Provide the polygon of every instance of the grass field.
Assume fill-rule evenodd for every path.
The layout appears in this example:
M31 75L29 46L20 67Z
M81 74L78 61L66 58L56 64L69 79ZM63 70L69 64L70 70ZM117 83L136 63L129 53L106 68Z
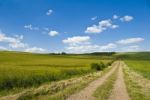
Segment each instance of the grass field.
M20 93L29 89L30 90L34 89L38 91L38 88L47 85L45 86L50 86L54 82L58 83L62 81L59 80L65 81L65 82L70 79L77 79L77 80L87 75L96 71L97 70L91 69L94 68L90 65L102 62L106 63L107 64L116 58L116 59L123 60L127 65L131 72L133 71L138 74L145 78L145 80L149 80L150 78L150 54L149 52L131 53L116 53L115 55L107 56L102 55L82 54L69 54L65 55L43 54L38 54L19 52L15 52L1 51L0 54L0 96L4 96L6 95ZM44 98L65 98L74 93L78 90L82 89L85 86L87 86L91 79L89 76L89 81L87 80L83 82L84 84L78 83L74 83L72 87L72 85L67 85L63 88L59 89L56 89L55 93L53 93L57 95L49 95L51 88L50 89L48 93L46 88L45 90L39 91L36 95L31 93L33 92L32 91L28 92L28 94L20 97L25 98L29 96L35 95L35 98L33 97L34 100L39 92L39 97ZM131 75L132 76L128 70L124 70L125 80L129 94L133 100L141 100L139 99L148 100L142 98L149 98L149 95L147 96L144 94L149 94L144 92L142 91L147 91L149 92L149 90L145 90L150 88L143 85L143 87L139 86L139 84L134 82L136 76L131 79ZM113 87L113 82L115 82L116 77L116 73L106 80L105 84L104 84L97 89L94 96L98 99L104 99L108 98ZM93 76L92 76L93 80L97 78ZM144 82L147 83L149 82Z
M139 60L141 61L137 60L127 60L125 61L130 68L144 76L146 78L150 79L150 61L144 60Z
M124 69L125 79L125 84L126 82L128 92L132 100L149 100L150 98L150 85L149 87L150 81L149 82L150 78L150 53L148 52L145 52L141 53L132 53L126 54L126 58L125 56L124 60L128 67Z
M56 55L42 54L38 54L11 52L0 52L0 89L1 91L6 89L21 88L23 87L24 88L32 86L37 86L45 82L57 81L60 80L70 78L74 76L86 74L86 73L93 72L93 70L91 70L90 65L92 63L98 63L101 61L103 61L105 63L109 62L111 60L108 58L101 58L100 56L80 55Z

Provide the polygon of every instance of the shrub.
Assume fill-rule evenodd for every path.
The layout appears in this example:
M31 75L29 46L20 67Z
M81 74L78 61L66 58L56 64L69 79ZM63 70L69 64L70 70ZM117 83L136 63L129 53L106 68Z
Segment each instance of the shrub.
M114 61L114 60L109 62L105 65L107 66L111 66L111 65Z
M92 63L91 65L91 69L96 70L101 70L99 64L97 63Z
M99 62L101 63L99 64L101 69L102 70L107 67L106 66L103 62Z
M91 69L99 71L104 69L106 66L103 62L99 62L101 63L92 63L91 65Z

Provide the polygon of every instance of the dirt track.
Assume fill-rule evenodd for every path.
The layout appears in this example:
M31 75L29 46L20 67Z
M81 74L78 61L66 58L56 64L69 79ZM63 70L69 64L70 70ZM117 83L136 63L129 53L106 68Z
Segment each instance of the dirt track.
M92 82L85 88L79 92L74 94L70 96L67 100L94 100L94 97L92 95L95 90L104 83L107 78L116 70L117 70L117 67L120 66L120 62L119 61L115 62L115 65L114 63L112 67L114 67L107 73L103 76L96 80Z
M112 93L109 98L109 100L130 100L129 96L127 92L125 83L124 82L123 74L122 67L124 63L122 62L120 62L119 70L116 82L115 81L114 87Z

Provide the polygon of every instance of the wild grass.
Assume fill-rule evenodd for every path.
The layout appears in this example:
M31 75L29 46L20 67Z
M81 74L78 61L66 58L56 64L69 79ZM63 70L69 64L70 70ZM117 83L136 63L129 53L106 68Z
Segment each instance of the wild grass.
M134 71L130 69L126 66L125 65L123 72L124 72L124 76L127 89L130 96L132 100L150 100L150 81L147 79L139 75L135 72L132 72Z
M125 61L128 66L129 67L133 70L139 73L145 77L146 78L150 79L150 60L125 60Z
M31 100L41 99L41 100L45 99L43 100L66 100L68 96L69 97L72 94L77 92L84 88L92 81L102 76L108 72L109 71L110 71L112 67L109 67L107 68L102 71L100 71L84 75L80 77L72 78L71 79L58 82L54 83L54 86L52 86L52 84L49 85L45 87L40 89L40 92L37 88L38 91L34 90L34 91L27 92L19 97L18 99L22 100L26 99ZM63 86L61 85L64 84ZM35 93L33 92L36 91Z
M109 59L100 59L102 58L98 56L84 55L76 55L78 56L72 55L59 55L39 54L23 53L13 52L0 52L0 94L3 91L19 88L26 88L34 86L38 86L43 83L48 82L58 81L63 79L67 79L76 76L78 76L89 73L95 71L90 69L90 64L93 63L97 63L101 61L105 62L103 63L107 63L111 60Z

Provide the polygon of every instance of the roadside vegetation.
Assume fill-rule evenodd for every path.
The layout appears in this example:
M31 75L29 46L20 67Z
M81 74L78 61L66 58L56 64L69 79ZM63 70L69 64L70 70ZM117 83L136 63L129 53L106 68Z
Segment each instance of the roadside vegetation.
M137 60L125 60L126 64L133 70L140 74L146 78L150 79L150 59L149 61L145 60L139 60L141 61Z
M132 100L150 100L150 80L146 78L145 78L136 72L133 72L135 71L129 68L130 67L125 66L124 69L124 73L125 77L124 75L126 85L127 87L128 92Z

